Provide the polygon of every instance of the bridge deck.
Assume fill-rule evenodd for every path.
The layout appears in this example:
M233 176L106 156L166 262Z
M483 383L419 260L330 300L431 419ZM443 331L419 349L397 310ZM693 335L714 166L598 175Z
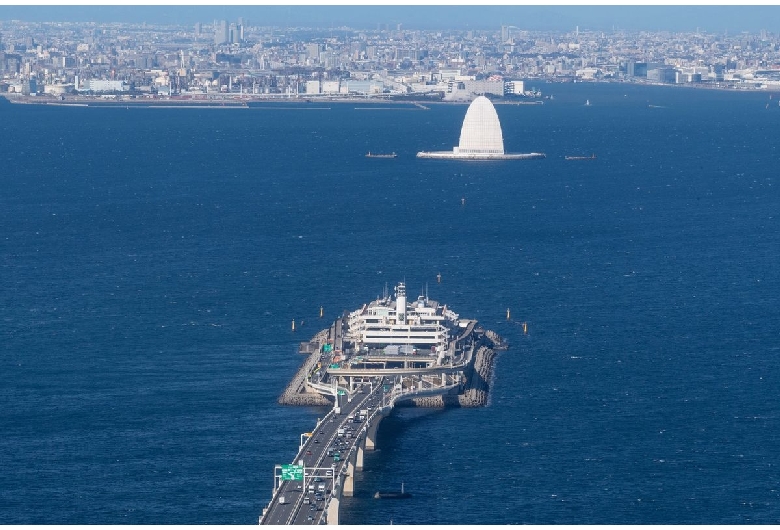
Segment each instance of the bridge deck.
M356 415L359 411L368 409L374 418L382 404L383 381L379 380L376 384L365 384L362 389L350 396L340 396L340 405L341 413L337 415L332 410L322 419L302 446L293 463L303 463L305 475L303 481L285 480L280 483L260 522L264 524L319 524L327 520L326 515L329 505L335 496L340 496L346 477L348 462L358 449L357 445L365 438L365 432L372 418L357 424L348 420L349 416ZM344 429L344 436L339 435L339 429ZM285 504L279 502L283 496ZM304 504L306 498L310 500Z

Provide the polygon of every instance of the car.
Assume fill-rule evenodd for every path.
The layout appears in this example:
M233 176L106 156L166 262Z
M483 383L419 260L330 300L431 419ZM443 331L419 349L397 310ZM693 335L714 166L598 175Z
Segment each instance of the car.
M323 478L319 476L315 477L314 477L313 481L316 482L322 482L323 480Z
M315 439L314 442L316 444L320 443L318 439Z
M312 454L311 450L307 450L306 453L306 455L312 455Z
M313 519L314 519L312 515L308 515L307 517L307 521L313 521Z

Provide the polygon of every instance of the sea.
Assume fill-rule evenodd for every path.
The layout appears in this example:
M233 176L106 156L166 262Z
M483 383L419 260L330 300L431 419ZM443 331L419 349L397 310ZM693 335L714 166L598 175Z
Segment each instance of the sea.
M293 461L300 439L328 410L280 405L276 401L303 360L297 345L404 280L411 297L422 293L504 337L510 346L497 357L486 408L396 409L380 426L377 451L366 454L364 471L356 473L356 496L341 501L342 524L532 524L780 524L780 141L780 93L611 84L527 82L544 95L539 105L496 104L507 153L544 152L546 159L480 162L416 159L416 151L449 150L457 144L467 104L284 101L239 108L74 107L0 104L0 524L255 524L272 495L274 466ZM373 499L376 490L399 489L402 482L411 499ZM396 159L366 158L368 153L397 153Z

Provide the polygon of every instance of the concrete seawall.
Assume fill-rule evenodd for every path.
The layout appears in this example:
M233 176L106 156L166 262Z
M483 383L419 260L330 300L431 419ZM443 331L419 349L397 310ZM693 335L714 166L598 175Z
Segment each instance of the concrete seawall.
M333 404L325 397L315 392L308 392L305 384L306 376L314 369L319 359L319 348L316 353L309 354L303 362L290 382L278 399L278 403L286 405L303 406L329 406ZM322 344L327 340L329 329L325 329L316 334L311 340L312 343Z

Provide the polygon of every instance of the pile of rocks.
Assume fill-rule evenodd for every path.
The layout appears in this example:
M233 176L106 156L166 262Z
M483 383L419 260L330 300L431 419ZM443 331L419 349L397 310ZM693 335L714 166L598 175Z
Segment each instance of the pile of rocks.
M458 401L461 407L476 407L485 406L488 400L489 384L492 375L495 357L495 353L493 349L483 346L478 351L475 357L473 370L467 382L466 389L462 394L458 396Z
M278 403L286 405L307 406L328 406L333 404L326 397L314 392L308 392L305 383L307 374L311 372L320 358L319 348L316 353L309 355L300 367L282 394L278 399ZM322 344L327 338L327 329L318 333L312 340Z
M453 407L479 407L484 406L488 403L489 385L493 371L496 354L493 349L486 346L481 346L475 355L473 367L467 377L467 381L462 392L457 395L448 395L430 396L414 398L397 403L396 406L432 408Z

